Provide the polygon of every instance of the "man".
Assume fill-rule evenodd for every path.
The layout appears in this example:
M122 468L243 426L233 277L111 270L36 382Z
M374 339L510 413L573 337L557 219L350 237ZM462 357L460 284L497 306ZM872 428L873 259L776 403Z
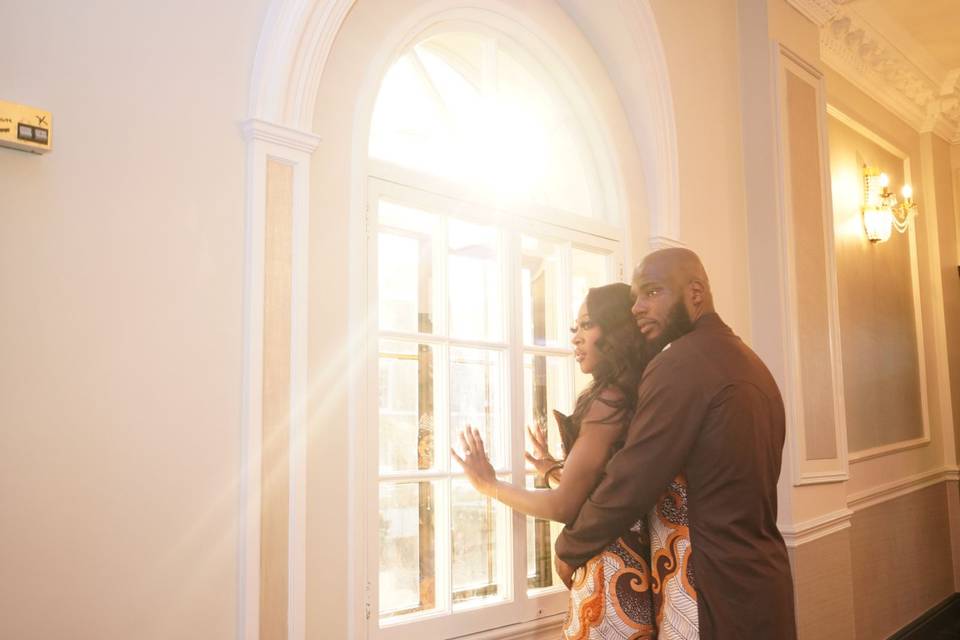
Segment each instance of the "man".
M784 408L776 383L763 363L715 314L707 276L697 254L685 249L667 249L649 254L635 271L631 288L637 299L632 311L649 347L655 352L640 383L637 409L623 447L607 464L605 477L581 509L576 521L562 532L556 543L558 573L569 586L572 572L604 548L634 521L638 514L648 513L669 483L682 471L686 476L691 555L700 638L707 640L792 640L796 638L792 582L786 549L776 525L777 492L785 430Z

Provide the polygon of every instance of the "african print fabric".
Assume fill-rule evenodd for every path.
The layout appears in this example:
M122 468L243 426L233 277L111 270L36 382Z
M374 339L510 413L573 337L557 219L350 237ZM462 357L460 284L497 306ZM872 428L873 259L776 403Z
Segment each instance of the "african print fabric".
M630 531L610 545L574 573L567 616L563 629L563 640L653 640L657 637L654 622L649 563L650 553L649 538L644 520L640 520L631 527Z
M651 581L659 640L695 640L699 638L697 598L693 568L690 561L692 555L687 508L687 483L684 475L680 474L675 478L650 512L648 518L651 552Z

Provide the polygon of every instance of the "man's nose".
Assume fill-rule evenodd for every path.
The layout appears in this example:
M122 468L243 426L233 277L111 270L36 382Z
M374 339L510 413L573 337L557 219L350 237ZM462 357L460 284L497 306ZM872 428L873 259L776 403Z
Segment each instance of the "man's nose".
M646 312L646 307L643 303L642 298L638 298L633 305L631 309L631 312L634 317L639 317Z

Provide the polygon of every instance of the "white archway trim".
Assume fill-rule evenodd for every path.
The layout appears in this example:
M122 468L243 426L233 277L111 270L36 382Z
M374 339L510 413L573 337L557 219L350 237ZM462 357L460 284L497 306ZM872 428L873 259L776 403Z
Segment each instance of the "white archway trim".
M642 160L651 216L650 245L671 245L679 240L679 169L673 101L667 64L655 17L648 0L622 0L618 2L598 3L591 0L559 0L561 4L575 20L591 42L605 65L618 92Z
M596 49L617 89L642 160L651 218L651 239L679 241L679 175L675 120L668 69L655 17L648 0L622 0L618 2L598 3L587 0L560 0L560 4L575 20ZM311 131L318 85L338 31L355 0L273 0L258 46L252 77L249 116L304 132Z
M271 4L257 48L252 77L249 110L249 117L276 123L304 131L310 131L315 102L316 90L332 45L342 23L355 0L274 0Z

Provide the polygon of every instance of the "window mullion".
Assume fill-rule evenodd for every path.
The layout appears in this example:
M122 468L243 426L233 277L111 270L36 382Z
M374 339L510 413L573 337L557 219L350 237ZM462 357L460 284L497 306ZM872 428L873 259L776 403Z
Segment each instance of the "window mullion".
M437 470L447 473L445 478L437 482L437 497L435 513L436 532L435 536L436 588L438 610L452 612L452 540L450 535L452 519L452 497L451 462L449 452L451 444L450 423L450 374L451 366L449 345L445 342L438 345L438 365L435 369L438 405L435 412L434 434L437 456ZM440 223L434 239L434 281L433 300L443 302L434 306L437 319L433 332L445 338L449 336L448 273L448 228L446 216L439 216Z
M436 483L435 487L436 502L434 521L436 526L435 541L435 589L438 611L452 612L452 540L451 533L452 511L452 489L450 477Z
M366 338L366 416L373 428L367 429L368 447L365 452L366 502L364 528L367 533L367 562L365 615L373 630L379 628L380 610L380 553L379 534L380 528L374 524L379 522L380 511L379 446L379 336L376 329L364 334ZM377 327L379 318L378 289L378 244L377 209L379 199L371 180L367 186L366 230L367 260L365 278L367 286L367 308L374 322L371 326Z
M511 481L518 486L525 486L525 465L523 453L525 447L524 432L524 411L523 328L522 292L520 286L521 262L521 246L520 233L513 228L508 235L508 253L505 291L508 296L510 313L506 314L509 320L510 406L510 443ZM526 516L520 512L513 512L512 523L515 534L509 544L512 549L512 588L515 602L526 601Z
M436 315L434 326L434 334L441 338L442 342L437 345L438 354L434 385L438 385L436 395L438 402L434 416L434 436L436 445L437 459L436 469L447 472L451 469L449 451L451 445L450 422L450 387L449 383L450 369L450 350L447 341L449 333L448 308L448 237L446 216L440 216L439 228L434 237L433 260L434 264L433 301L442 301L439 305L435 302L433 311Z

